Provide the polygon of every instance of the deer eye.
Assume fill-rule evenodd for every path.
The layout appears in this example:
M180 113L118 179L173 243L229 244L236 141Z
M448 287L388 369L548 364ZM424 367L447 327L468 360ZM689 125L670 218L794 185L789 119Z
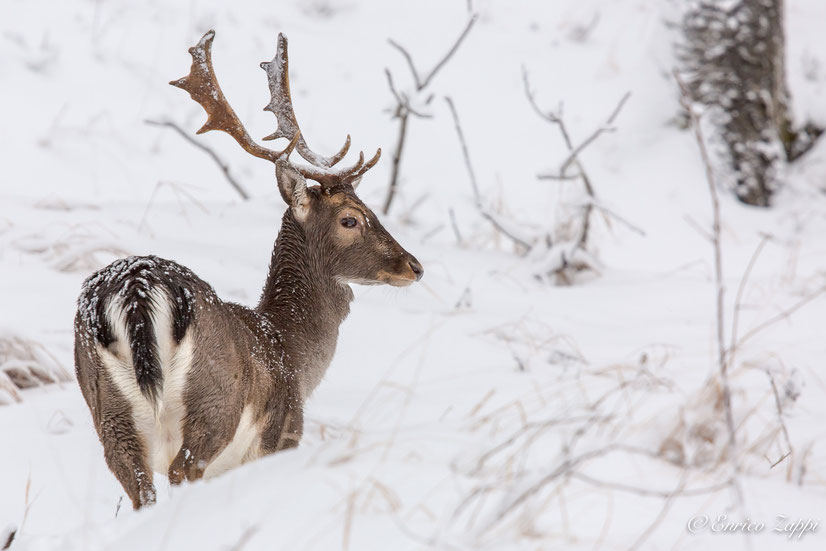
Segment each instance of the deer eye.
M341 219L341 225L347 228L352 228L356 226L357 225L357 221L355 218L351 217L346 217Z

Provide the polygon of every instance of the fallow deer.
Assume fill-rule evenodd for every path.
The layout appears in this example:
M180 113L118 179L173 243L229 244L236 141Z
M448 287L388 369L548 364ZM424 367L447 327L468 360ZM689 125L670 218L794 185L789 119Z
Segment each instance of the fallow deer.
M75 361L77 378L104 449L105 460L137 508L156 502L153 472L167 474L172 484L213 476L251 460L298 444L303 429L303 404L321 380L333 357L340 325L348 314L353 295L349 283L405 286L423 277L421 264L395 241L354 191L365 172L377 163L381 151L365 163L363 153L351 168L332 169L348 152L350 136L337 154L327 158L312 151L299 130L291 102L288 74L287 38L279 34L275 59L261 64L267 74L272 99L264 109L276 114L278 130L264 139L289 138L290 142L281 152L264 148L251 138L222 93L213 70L211 52L215 31L208 31L190 51L193 59L189 75L170 84L186 91L204 108L209 118L198 133L216 129L230 134L249 154L274 162L278 189L287 204L260 302L253 309L219 299L212 287L180 264L152 256L124 258L88 277L80 294L75 322ZM294 148L311 166L291 164L289 156ZM306 179L314 180L319 186L307 186Z

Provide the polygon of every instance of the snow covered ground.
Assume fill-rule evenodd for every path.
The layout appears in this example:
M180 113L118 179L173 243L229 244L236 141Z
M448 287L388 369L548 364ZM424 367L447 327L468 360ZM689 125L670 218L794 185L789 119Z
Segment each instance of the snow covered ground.
M480 18L457 54L433 82L432 119L412 119L398 200L383 223L425 265L425 279L409 289L359 288L329 373L306 407L307 428L300 448L257 461L213 480L170 489L159 475L159 504L135 513L107 468L85 404L74 381L22 392L22 402L0 407L0 525L19 529L12 549L628 549L823 549L826 528L791 537L774 531L778 515L822 523L826 491L825 299L815 294L826 285L826 141L791 168L773 209L749 209L721 191L729 339L737 290L756 247L770 234L742 292L738 336L743 336L802 300L814 299L742 343L731 375L743 504L727 489L711 491L728 478L727 466L704 460L726 440L707 380L715 371L713 258L703 229L710 227L710 202L693 134L678 128L669 19L676 5L658 0L519 2L473 0ZM213 285L222 297L250 305L258 300L283 208L270 165L247 156L227 136L213 132L196 138L219 153L253 198L242 202L210 159L171 131L145 125L145 119L170 118L194 133L205 118L199 106L165 83L189 71L188 49L208 28L215 28L214 64L224 92L254 137L272 133L276 119L260 110L270 98L258 62L272 58L278 31L289 35L293 93L298 120L316 151L331 152L347 132L365 152L381 145L386 155L358 190L376 210L383 201L397 132L383 68L390 67L399 86L410 88L404 59L385 42L390 36L408 48L423 71L436 62L468 20L466 1L150 2L6 0L0 6L0 339L30 338L72 372L72 319L81 281L94 270L124 254L155 254L181 262ZM602 263L600 273L570 286L554 286L533 277L543 259L523 258L477 212L445 95L454 99L487 205L527 235L541 235L583 198L576 185L535 179L567 157L559 132L534 114L523 93L523 65L542 106L564 105L565 119L576 143L602 123L626 91L633 93L610 132L587 149L582 157L602 203L646 232L644 236L598 216L592 239ZM826 124L826 43L821 30L826 8L820 0L787 0L788 66L795 117ZM766 525L751 535L718 532L718 516ZM451 230L451 208L463 242Z

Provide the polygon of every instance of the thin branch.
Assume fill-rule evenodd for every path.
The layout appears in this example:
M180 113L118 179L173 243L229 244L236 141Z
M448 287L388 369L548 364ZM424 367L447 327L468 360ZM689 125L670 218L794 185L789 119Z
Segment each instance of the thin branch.
M537 174L537 179L542 180L567 181L579 179L583 175L580 173L568 175L556 174L547 173L545 174Z
M439 61L422 83L418 89L421 90L427 87L436 74L447 62L455 53L470 31L478 17L475 13L469 20L466 26L454 44L444 57Z
M451 98L446 95L445 99L450 109L459 140L474 196L474 202L482 217L489 221L496 229L526 251L530 250L531 246L528 242L505 229L499 221L489 212L483 206L474 170L470 158L463 131L455 107Z
M678 72L674 70L673 75L681 91L681 102L691 118L696 140L705 169L705 173L711 201L713 219L711 236L714 253L716 299L716 326L718 357L718 366L723 397L723 403L729 435L729 454L732 471L732 484L742 507L743 501L742 491L736 479L736 475L739 471L736 454L736 435L731 402L731 393L728 375L728 365L726 361L726 354L724 328L724 296L725 290L722 267L721 226L721 216L716 184L711 161L705 143L699 118L693 108L693 100L689 89L679 76Z
M598 128L579 145L575 147L571 139L561 114L562 110L561 104L558 113L544 112L537 103L530 85L527 69L523 66L522 71L524 90L529 103L535 112L543 119L558 126L569 153L556 174L540 174L537 178L547 180L564 180L581 178L586 193L593 202L596 198L595 191L586 171L579 158L580 153L604 133L616 130L612 125L630 96L630 91L625 93L607 119L605 123ZM587 250L587 244L591 223L590 219L595 205L590 203L585 206L582 216L581 231L576 243L578 249ZM574 164L579 171L574 175L568 175L567 171Z
M403 149L405 144L409 114L406 109L402 109L399 115L399 128L397 142L392 159L391 178L387 196L382 210L383 214L387 215L395 195L398 184L400 165Z
M389 87L397 102L394 116L400 119L397 146L393 156L393 162L390 183L382 212L387 215L392 204L398 185L400 164L407 131L408 119L411 114L421 118L431 118L429 114L423 113L411 107L409 99L406 94L397 90L394 84L392 76L389 70L385 69ZM388 39L388 43L400 52L405 59L411 72L417 92L421 92L427 87L438 72L456 52L473 26L477 18L475 14L470 17L466 26L454 44L423 80L421 78L410 53L400 44L392 39ZM430 102L431 96L426 103Z
M604 124L598 128L579 145L571 150L568 157L561 165L559 171L560 174L565 174L567 170L574 161L578 159L579 154L592 143L602 134L606 132L613 132L617 129L611 125L614 121L631 95L630 90L623 95L614 110Z
M402 54L406 61L408 65L410 70L417 90L421 90L423 87L417 70L414 64L412 57L408 51L402 46L391 38L388 38L388 43L395 48Z
M734 346L735 349L741 347L745 342L772 325L787 318L793 313L815 299L826 293L826 285L817 290L776 315L748 331L744 336L740 338Z
M153 126L171 128L188 142L209 155L221 170L229 183L244 200L249 200L249 195L230 173L229 166L209 147L191 137L190 135L174 122L166 120L162 121L149 120L145 120L146 124Z
M595 486L608 488L645 497L652 497L668 499L678 496L681 497L692 497L717 492L727 488L730 484L730 480L709 486L691 489L663 490L654 490L646 488L633 486L622 483L600 480L576 471L572 471L569 476Z
M455 53L479 17L475 14L472 15L464 29L453 45L423 80L420 77L411 55L407 49L392 39L388 39L389 44L395 48L402 54L406 61L411 72L417 91L421 91L427 87L435 76Z
M769 470L770 469L771 470L787 458L790 457L792 452L791 451L786 453L776 461L770 464Z
M793 451L793 449L788 431L783 418L783 411L781 399L773 376L767 368L765 371L769 379L773 392L778 418L785 440L790 455ZM773 467L785 458L785 456L772 466Z
M647 232L638 226L637 226L604 205L592 199L593 206L602 212L624 225L630 230L643 237L647 236Z
M464 245L464 241L458 226L454 210L452 207L448 209L450 223L458 244L460 247Z
M562 109L561 104L559 109L560 115L558 115L552 112L544 112L537 103L530 85L527 69L523 66L522 68L523 84L525 92L531 106L540 117L549 122L555 124L561 124L561 113ZM570 149L572 149L572 144L569 137L563 126L562 132L566 145Z
M481 206L481 197L474 169L470 160L469 153L464 135L454 103L450 97L446 95L445 100L448 105L452 115L455 127L460 143L463 156L465 162L474 196L474 200L477 206Z
M639 549L642 545L661 524L669 511L677 494L684 490L688 475L688 471L684 470L677 486L665 499L665 502L656 517L629 548L629 551Z
M396 101L396 107L394 113L394 117L400 117L404 112L409 113L421 118L427 119L432 118L431 114L424 113L413 108L410 104L409 99L404 92L400 92L396 89L391 72L385 67L385 72L390 90Z
M765 245L771 237L769 234L763 234L761 241L755 249L740 281L736 295L734 306L731 334L731 339L729 347L727 351L728 356L727 360L730 367L734 367L734 360L736 352L736 347L739 317L740 312L742 308L742 296L751 274L751 272Z
M405 105L406 101L403 101L402 97L398 92L394 84L392 74L388 68L385 68L385 73L388 83L391 92L396 100L397 106L401 106Z

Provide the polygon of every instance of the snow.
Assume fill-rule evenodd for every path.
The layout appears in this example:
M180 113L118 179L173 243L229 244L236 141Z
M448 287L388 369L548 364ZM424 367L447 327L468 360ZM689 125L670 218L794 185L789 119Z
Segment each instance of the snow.
M677 128L678 92L672 78L671 31L662 23L675 4L654 0L566 0L538 3L474 0L479 19L457 53L433 81L432 119L411 118L396 204L381 223L423 264L426 277L406 290L354 286L356 297L328 374L306 405L305 435L299 448L256 461L215 479L172 488L158 475L158 505L133 513L105 462L88 410L74 381L22 391L22 402L0 407L0 525L19 529L12 549L463 549L627 549L639 540L642 549L823 549L825 528L792 537L773 531L777 515L821 522L826 470L824 375L826 296L819 296L743 343L731 372L745 506L738 508L730 491L666 499L675 488L704 489L724 481L727 469L702 462L720 449L703 438L722 431L706 381L715 369L713 255L704 232L712 220L707 187L693 134ZM334 152L348 132L356 151L382 146L388 156L367 174L358 194L375 210L383 203L397 131L383 68L390 67L400 89L410 89L405 61L386 39L406 45L419 68L431 68L467 22L466 2L360 0L262 5L251 0L174 3L8 0L0 5L0 120L0 333L35 341L72 372L72 323L82 283L91 273L121 256L153 254L177 261L211 284L222 298L250 305L258 300L283 209L270 164L247 155L228 137L214 131L195 138L215 150L254 198L241 202L212 160L170 130L146 125L145 119L171 118L193 133L206 118L201 107L166 83L190 70L189 48L214 27L213 64L225 95L254 138L274 132L266 78L257 64L273 56L279 31L289 37L292 96L302 131L318 152ZM740 337L823 288L826 250L825 142L821 142L789 171L771 211L745 207L721 189L727 340L740 279L764 233L772 234L744 287L738 321ZM601 136L581 154L601 204L645 231L645 237L597 214L591 231L600 270L565 288L536 279L537 265L555 258L520 257L477 211L445 93L456 102L484 205L517 234L540 237L585 199L578 183L540 181L535 177L568 156L558 130L535 115L523 93L523 65L541 107L560 105L575 145L600 126L625 91L633 92L611 132ZM823 122L826 57L822 32L826 6L820 0L787 1L789 83L795 120ZM690 533L687 525L696 516L766 523L757 534ZM771 468L788 451L768 374L776 383L793 454ZM641 451L689 459L686 470ZM581 461L574 475L552 476L567 461ZM464 239L460 246L451 228L450 210Z

